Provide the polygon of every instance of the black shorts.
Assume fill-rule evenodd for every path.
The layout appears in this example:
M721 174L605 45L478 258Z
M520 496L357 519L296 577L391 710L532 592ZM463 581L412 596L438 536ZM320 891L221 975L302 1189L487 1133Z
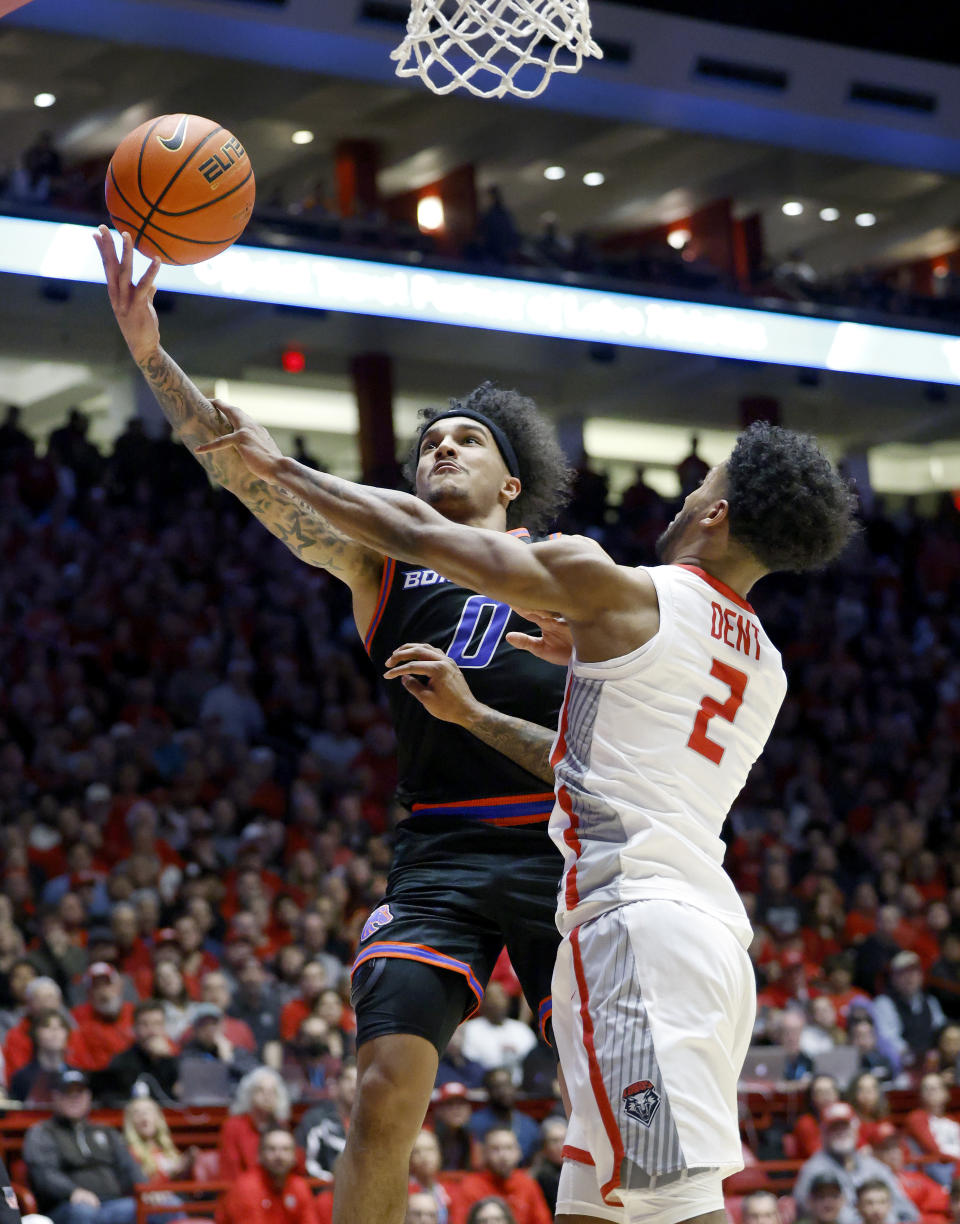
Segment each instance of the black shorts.
M406 992L388 987L388 975L373 973L373 965L385 959L420 962L443 972L444 988L460 1002L453 1007L454 1025L475 1012L504 944L541 1033L549 1039L551 978L560 937L554 921L563 858L550 841L544 825L507 830L482 824L451 828L449 818L415 814L398 827L395 857L384 902L371 914L363 930L354 967L354 1005L357 1009L358 1043L389 1032L422 1032L442 1051L450 1034L446 1016L425 1019L421 1005Z

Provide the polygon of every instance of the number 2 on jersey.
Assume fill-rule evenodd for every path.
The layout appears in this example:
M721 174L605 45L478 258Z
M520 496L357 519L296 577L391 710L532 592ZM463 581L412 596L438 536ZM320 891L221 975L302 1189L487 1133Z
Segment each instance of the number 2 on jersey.
M725 749L707 736L708 723L712 717L720 717L732 724L742 703L748 678L746 674L714 657L710 673L711 676L718 679L730 689L730 697L723 703L708 695L703 697L687 745L716 765L720 765Z

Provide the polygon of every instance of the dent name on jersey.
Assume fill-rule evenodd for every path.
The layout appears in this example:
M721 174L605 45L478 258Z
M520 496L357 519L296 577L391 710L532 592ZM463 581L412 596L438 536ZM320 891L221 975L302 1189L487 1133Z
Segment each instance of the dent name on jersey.
M755 622L712 600L711 605L711 636L715 639L723 642L748 657L760 660L759 626Z

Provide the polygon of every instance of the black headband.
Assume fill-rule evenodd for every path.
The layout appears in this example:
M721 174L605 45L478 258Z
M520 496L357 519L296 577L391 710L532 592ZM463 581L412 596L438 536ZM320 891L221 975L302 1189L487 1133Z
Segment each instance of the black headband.
M491 434L512 477L521 478L520 468L514 448L504 431L493 421L482 413L470 409L452 408L427 421L420 433L418 441L418 454L425 434L440 420L452 417L463 417L471 419L485 426Z

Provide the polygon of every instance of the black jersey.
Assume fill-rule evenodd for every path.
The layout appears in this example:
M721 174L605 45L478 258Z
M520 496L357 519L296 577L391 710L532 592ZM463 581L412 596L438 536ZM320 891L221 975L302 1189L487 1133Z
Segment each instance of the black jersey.
M459 665L475 698L500 712L555 730L566 684L564 670L513 647L504 639L508 630L532 631L530 625L504 604L451 583L432 570L387 559L377 607L364 643L373 662L382 669L393 650L408 642L426 642L446 652ZM458 726L435 718L395 680L387 689L397 734L399 779L398 800L414 813L477 820L504 826L530 824L547 820L555 798L544 782ZM512 534L529 536L523 529Z

